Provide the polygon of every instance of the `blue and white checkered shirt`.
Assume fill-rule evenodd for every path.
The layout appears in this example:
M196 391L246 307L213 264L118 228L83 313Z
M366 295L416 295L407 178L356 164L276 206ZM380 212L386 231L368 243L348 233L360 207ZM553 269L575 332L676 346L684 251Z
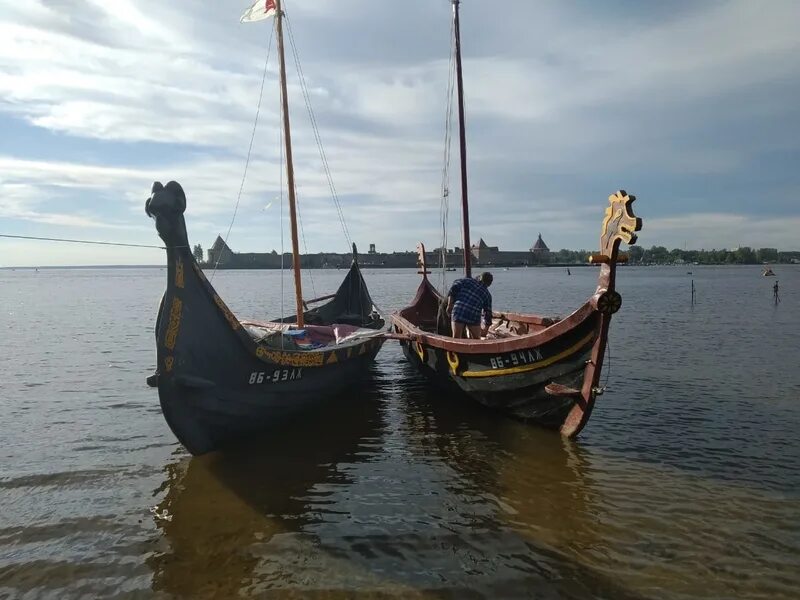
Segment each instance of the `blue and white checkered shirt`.
M483 322L487 327L491 324L492 316L492 297L486 286L478 280L470 278L462 278L455 280L450 289L448 296L452 296L453 300L452 321L471 325L479 325L481 321L481 313L483 313Z

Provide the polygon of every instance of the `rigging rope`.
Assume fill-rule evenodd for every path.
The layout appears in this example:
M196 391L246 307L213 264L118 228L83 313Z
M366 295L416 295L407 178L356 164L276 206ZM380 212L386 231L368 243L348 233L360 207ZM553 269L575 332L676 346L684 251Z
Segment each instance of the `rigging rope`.
M442 236L440 264L441 268L441 289L444 293L446 286L446 260L448 239L449 199L450 167L451 163L453 100L455 84L455 72L454 61L455 53L454 22L451 22L450 51L448 74L447 101L445 128L445 136L441 192L440 216L442 229Z
M254 121L245 164L244 170L231 221L224 239L225 247L229 237L237 215L246 180L259 119L268 67L274 33L274 28L272 28L267 46L267 51L260 88L256 114ZM210 280L213 281L216 272L222 255L222 250L218 254Z
M298 222L300 227L301 235L303 240L303 244L306 254L309 254L302 219L300 208L299 199L295 188L295 201L297 213ZM309 279L311 284L313 296L317 297L314 281L312 273L310 269L307 269L303 272L307 273ZM298 255L297 259L300 261L300 257Z
M286 19L287 29L289 34L290 44L299 78L302 93L307 110L323 168L342 229L344 235L349 247L352 247L352 240L345 220L343 211L333 179L327 157L322 142L316 117L311 104L311 100L294 37L291 22L287 15Z
M280 235L281 265L280 278L281 300L280 319L284 318L285 286L285 253L284 230L284 205L283 184L284 168L283 170L284 158L284 149L283 142L284 130L282 126L277 129L279 130L280 165L279 170L279 191L280 213ZM281 350L285 350L285 336L281 334ZM279 92L278 96L280 104L280 97L281 93ZM280 110L278 114L282 114Z
M0 234L0 237L6 238L41 241L46 241L100 245L126 247L157 249L169 249L165 246L150 245L112 242L73 239L43 237L29 236L6 234ZM185 248L189 248L189 246L173 246L174 249Z
M610 379L611 371L611 366L612 360L611 355L610 344L608 339L606 343L607 366L606 371L605 382L598 388L596 388L596 394L602 394L606 391Z
M607 339L606 347L608 358L608 368L606 371L606 380L603 386L604 389L607 388L611 373L612 359L610 347L610 343Z
M296 182L293 190L295 199L295 209L305 252L308 255L308 248L303 225L298 192ZM310 270L306 269L305 271L300 271L306 273L311 285L313 297L317 297L313 275ZM285 159L284 154L284 138L281 136L281 150L282 170ZM281 194L283 189L283 169L281 175ZM301 258L299 255L296 259L299 267L301 266ZM280 111L282 121L287 117ZM294 45L292 42L291 46L294 50ZM278 95L282 94L281 90ZM298 66L298 74L299 72L299 64ZM295 259L293 255L293 262ZM297 58L295 57L296 63ZM284 19L286 19L284 14Z

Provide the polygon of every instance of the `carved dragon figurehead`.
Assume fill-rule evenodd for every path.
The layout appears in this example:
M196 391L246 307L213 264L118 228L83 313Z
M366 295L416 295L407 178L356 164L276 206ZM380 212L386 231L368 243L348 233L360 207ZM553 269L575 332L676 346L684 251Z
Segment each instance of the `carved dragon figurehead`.
M609 262L618 260L618 251L620 243L624 242L630 245L636 244L637 238L636 232L641 230L643 221L632 213L632 205L636 197L628 194L623 189L609 196L610 205L606 209L601 231L600 248L600 255L594 255L590 258L590 262Z
M188 239L183 214L186 208L186 196L181 186L177 182L171 181L164 186L159 181L153 184L150 198L146 201L145 210L147 215L155 219L157 231L164 242L170 247L188 247Z

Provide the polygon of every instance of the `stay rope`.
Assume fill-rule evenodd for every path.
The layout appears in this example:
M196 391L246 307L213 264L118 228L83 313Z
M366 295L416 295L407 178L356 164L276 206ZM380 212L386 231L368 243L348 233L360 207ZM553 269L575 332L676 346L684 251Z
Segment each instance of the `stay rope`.
M291 21L287 15L285 19L289 35L290 45L295 63L305 104L325 175L337 213L342 230L349 247L352 247L352 239L346 222L341 204L333 179L329 163L323 145L316 117L312 107L311 100L295 40Z
M251 160L252 152L258 125L264 90L274 34L274 28L272 28L267 46L267 50L260 87L256 113L253 125L242 178L235 205L234 211L227 231L223 240L226 248L228 239L235 221L243 192L249 167ZM210 280L213 281L215 275L221 258L223 254L221 250L218 254Z
M453 101L455 86L455 50L454 23L451 23L450 50L448 73L448 82L446 100L445 134L441 189L440 217L442 230L440 267L441 265L441 285L440 289L444 292L446 288L446 263L448 238L450 170L452 150Z
M291 21L287 15L286 20L290 43L300 83L301 90L319 154L321 162L342 230L349 249L352 249L353 243L346 221L343 210L333 179L330 167L319 130L318 123L312 106L311 99L294 37ZM307 248L298 205L298 217L300 221L304 245ZM359 279L359 292L361 292L363 279ZM359 293L359 304L361 304L361 298L363 294ZM313 278L311 278L312 290L314 286ZM363 305L361 305L361 312L365 311Z
M295 196L295 209L304 249L306 254L308 254L308 247L303 225L298 190L295 182L294 194ZM281 126L281 163L282 167L281 172L281 199L283 190L283 169L285 162L283 128ZM313 296L316 297L316 292L314 279L311 270L300 271L306 274L311 286ZM278 111L281 116L281 125L285 117L281 109ZM284 20L288 25L288 20L284 12ZM279 100L282 93L279 89ZM302 260L299 256L295 258L300 261ZM282 258L282 269L283 267L283 256ZM290 44L293 49L294 44ZM297 65L297 58L295 58L296 63ZM281 234L283 237L283 230Z
M297 217L300 228L301 235L305 252L309 255L300 208L299 197L295 188L295 198ZM315 298L317 295L315 288L314 279L310 269L306 269L303 273L307 273L312 288L312 292ZM299 262L301 257L296 257Z
M291 22L287 15L286 20L290 43L304 101L324 172L342 231L348 246L348 250L352 249L353 243L334 181L320 133L317 119L312 106L311 99L294 36ZM362 312L364 308L360 301L361 297L359 292L359 302ZM361 279L358 286L361 292ZM304 244L305 246L305 235L303 231Z
M608 367L606 370L606 379L602 387L603 391L607 389L611 374L612 360L610 345L610 343L607 339L606 343L607 361Z
M280 166L279 185L280 219L281 269L280 273L281 293L281 307L280 314L281 318L285 315L284 308L284 301L285 287L284 283L285 267L285 253L284 230L284 197L283 192L284 168L284 143L283 145L284 130L282 126L279 129ZM281 336L281 349L284 349L284 336ZM279 93L279 103L280 101L280 91Z

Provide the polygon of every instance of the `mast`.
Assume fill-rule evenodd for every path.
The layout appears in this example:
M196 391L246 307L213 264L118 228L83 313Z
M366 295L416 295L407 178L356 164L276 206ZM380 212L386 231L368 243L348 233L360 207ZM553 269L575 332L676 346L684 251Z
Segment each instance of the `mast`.
M296 207L295 186L288 101L283 31L283 16L281 0L276 0L276 24L280 65L280 76L282 103L287 175L292 244L293 264L295 286L297 327L303 327L304 323L301 276Z
M460 0L452 0L454 15L454 26L456 61L459 114L461 173L462 207L464 271L466 277L471 277L471 250L469 216L468 197L467 170L466 138L465 125L464 94L462 68L459 11Z

